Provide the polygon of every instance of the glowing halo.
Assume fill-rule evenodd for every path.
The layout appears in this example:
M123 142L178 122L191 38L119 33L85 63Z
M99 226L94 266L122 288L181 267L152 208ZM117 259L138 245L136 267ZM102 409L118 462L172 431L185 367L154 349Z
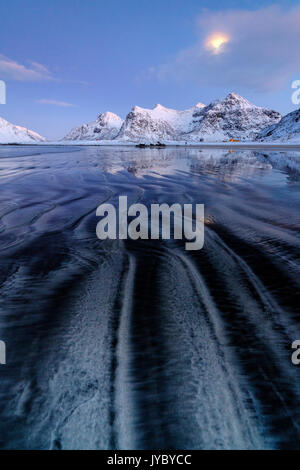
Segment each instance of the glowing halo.
M206 48L215 54L221 53L223 49L224 44L228 43L229 42L229 38L226 34L222 33L214 33L207 38L206 43Z

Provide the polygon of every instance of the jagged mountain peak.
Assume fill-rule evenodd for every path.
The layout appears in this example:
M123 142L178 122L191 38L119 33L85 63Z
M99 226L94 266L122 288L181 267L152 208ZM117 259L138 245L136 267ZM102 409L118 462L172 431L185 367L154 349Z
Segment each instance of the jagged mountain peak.
M201 103L198 103L191 108L181 111L170 108L167 108L160 104L156 104L152 109L148 109L135 106L127 116L122 126L120 133L116 138L123 140L130 140L137 141L142 140L146 141L169 140L177 140L181 134L191 132L194 128L194 114L206 106Z
M199 103L196 103L195 108L203 108L207 106L201 102L197 102Z
M245 102L249 103L249 101L245 98L238 94L233 92L230 92L225 98L224 100L234 101L241 102Z
M133 112L145 112L149 113L161 111L176 111L168 108L167 108L160 104L156 104L152 109L150 108L145 108L135 105L132 109Z
M231 138L242 140L253 140L260 131L269 125L275 124L281 119L281 115L275 111L256 106L243 97L235 93L230 93L223 99L214 101L207 106L194 114L194 130L183 138L187 140L198 141L203 139L213 141L227 140Z
M99 114L96 120L89 123L74 128L65 136L63 140L111 140L115 138L118 134L123 123L123 120L117 114L108 111Z
M253 104L245 98L235 93L230 93L221 99L215 100L210 104L211 107L216 106L225 106L233 108L257 108L259 107Z
M148 110L145 108L143 108L137 105L135 105L131 110L131 112L135 112L146 111Z
M257 140L261 140L272 141L276 140L281 141L291 141L300 142L300 108L283 117L278 123L266 128L257 136Z
M169 113L178 114L183 113L190 112L196 108L204 108L206 105L200 102L197 103L197 104L190 108L183 110L177 110L172 108L168 108L159 103L155 105L152 109L150 108L144 108L136 105L132 108L131 112L144 113L142 112L148 113L153 115L161 112L164 113Z
M122 120L118 115L109 111L105 111L107 112L101 113L99 114L97 119L101 120L102 119L110 120L115 121Z

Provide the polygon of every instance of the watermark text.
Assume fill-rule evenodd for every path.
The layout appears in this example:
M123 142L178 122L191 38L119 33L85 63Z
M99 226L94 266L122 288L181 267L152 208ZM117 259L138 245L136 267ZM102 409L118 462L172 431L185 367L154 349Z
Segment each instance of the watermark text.
M294 365L299 365L300 363L300 340L295 340L292 344L291 348L297 350L295 351L294 351L291 357L291 360Z
M120 196L117 210L114 205L106 203L101 205L97 208L96 215L103 218L98 223L96 229L97 237L102 240L109 239L113 240L118 239L125 240L129 238L133 240L143 239L144 240L150 239L154 240L163 239L186 240L185 247L186 250L200 250L204 244L204 204L198 204L184 204L183 207L179 204L175 203L170 206L166 203L160 204L151 204L150 213L147 207L143 204L138 203L128 206L127 196Z
M5 365L6 363L6 345L4 341L0 340L0 365Z
M295 90L292 95L292 103L296 105L299 105L300 103L300 80L296 80L292 82L292 89L296 89Z
M0 80L0 104L6 104L6 85L4 81L2 80Z

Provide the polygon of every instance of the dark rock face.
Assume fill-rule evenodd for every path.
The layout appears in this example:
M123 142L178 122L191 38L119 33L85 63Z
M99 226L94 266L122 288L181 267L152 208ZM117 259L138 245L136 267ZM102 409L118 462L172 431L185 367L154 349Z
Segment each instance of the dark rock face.
M216 101L194 114L194 122L196 129L188 136L189 140L196 140L202 137L211 140L220 140L228 138L236 138L246 140L254 139L259 132L267 126L279 122L281 116L278 112L264 108L261 108L251 104L250 102L238 95L231 93L224 100Z
M274 140L287 141L291 140L300 141L300 109L292 112L282 118L279 123L273 125L266 128L257 136L257 140L263 140L272 141Z

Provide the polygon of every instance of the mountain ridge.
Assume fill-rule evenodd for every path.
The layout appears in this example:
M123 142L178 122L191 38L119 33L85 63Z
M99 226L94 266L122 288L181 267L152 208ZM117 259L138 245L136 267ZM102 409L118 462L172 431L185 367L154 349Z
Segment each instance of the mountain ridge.
M296 109L298 110L293 111L282 118L278 123L266 128L262 132L257 135L257 140L272 141L280 140L281 141L290 141L297 140L300 144L300 109Z
M97 121L73 129L63 140L111 140L125 142L154 143L158 141L170 142L183 141L196 143L202 141L217 142L231 139L246 140L255 140L256 136L265 128L278 123L281 119L281 115L276 111L254 105L246 99L235 93L229 93L225 98L213 101L209 104L198 103L190 108L183 110L167 108L160 104L156 104L152 109L144 108L137 105L133 107L122 122L119 131L111 133L105 129L96 136L92 128ZM122 119L118 117L120 125Z
M47 140L36 132L20 126L15 125L0 117L0 144L21 143L47 142L45 141Z
M220 141L228 139L253 140L260 131L266 127L280 121L281 117L280 113L272 110L254 105L244 98L234 93L230 93L223 99L215 100L199 112L197 116L198 123L195 130L191 134L186 136L188 140L197 141L201 139L208 141Z
M104 113L100 113L95 121L75 127L61 140L111 140L115 138L118 134L124 120L114 113L107 111Z
M186 110L177 110L157 104L151 109L141 107L137 105L132 108L124 120L116 114L109 111L99 114L96 120L73 128L61 141L71 142L82 141L80 142L106 141L116 144L134 143L179 142L184 143L211 142L227 142L231 140L250 141L289 141L300 142L300 110L294 111L283 117L276 111L252 104L245 98L235 93L229 93L225 98L212 101L207 105L200 102ZM33 131L10 123L4 119L0 117L0 144L19 143L31 143L46 142L45 138Z

